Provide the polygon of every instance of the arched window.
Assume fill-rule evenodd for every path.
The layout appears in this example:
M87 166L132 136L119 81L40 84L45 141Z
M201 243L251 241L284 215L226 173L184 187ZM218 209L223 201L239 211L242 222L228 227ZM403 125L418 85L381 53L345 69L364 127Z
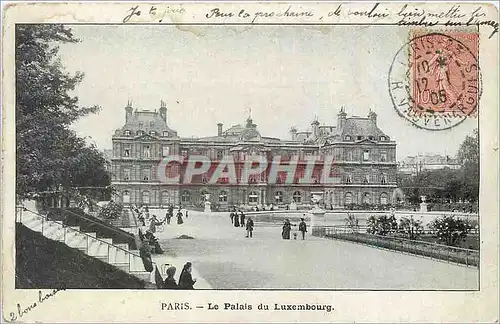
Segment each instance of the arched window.
M351 136L349 135L345 135L344 140L346 141L350 141L351 140Z
M379 140L380 138L380 141L386 141L386 137L384 136L380 136Z
M366 204L370 204L370 193L364 193L363 198L363 203Z
M353 203L352 197L352 193L348 192L345 195L345 204L348 205Z
M150 195L149 191L143 191L142 196L142 203L145 204L149 204L150 202Z
M156 136L156 131L150 131L150 135L155 136Z
M164 191L161 193L162 203L163 204L169 204L170 202L169 195L168 191Z
M125 203L130 203L130 192L128 190L124 190L126 191L123 191L122 196L122 202Z
M182 203L186 203L190 202L191 198L190 192L186 190L184 190L181 195L181 201Z
M302 195L300 191L295 191L293 194L293 201L296 203L300 203L302 200Z
M388 203L388 194L384 192L382 194L381 192L380 199L380 204L385 205Z
M125 136L130 136L131 135L131 131L129 130L125 130L124 133Z
M220 191L219 196L219 202L227 202L228 198L228 193L225 191Z
M169 136L169 132L168 131L164 131L163 134L164 137L168 137Z
M259 197L257 193L258 192L252 191L251 191L248 196L249 200L249 203L258 203L258 199Z
M141 130L138 130L136 133L137 136L144 134L145 133Z
M365 175L362 182L364 183L362 184L368 184L369 182L369 175Z

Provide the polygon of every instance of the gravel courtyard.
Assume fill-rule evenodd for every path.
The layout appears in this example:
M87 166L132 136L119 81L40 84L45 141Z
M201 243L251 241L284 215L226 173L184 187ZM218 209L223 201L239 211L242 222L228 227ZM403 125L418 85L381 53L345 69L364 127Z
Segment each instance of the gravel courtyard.
M213 213L209 215L197 212L189 212L189 216L182 225L177 225L173 217L172 224L166 225L157 234L161 244L169 254L190 259L200 275L216 289L379 289L383 290L402 289L420 290L435 289L478 289L479 270L447 263L351 243L308 236L306 240L281 240L281 226L263 223L256 223L253 239L245 238L246 229L233 227L227 213ZM194 239L176 239L182 234L194 237ZM161 220L165 213L159 213Z

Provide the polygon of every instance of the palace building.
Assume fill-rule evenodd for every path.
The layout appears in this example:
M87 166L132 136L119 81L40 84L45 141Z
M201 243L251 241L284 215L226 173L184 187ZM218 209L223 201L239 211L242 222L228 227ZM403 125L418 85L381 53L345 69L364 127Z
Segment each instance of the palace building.
M225 130L222 123L217 124L217 135L208 137L192 138L179 137L174 125L169 125L166 104L162 101L158 110L134 110L130 101L125 108L125 124L112 135L113 145L111 163L112 183L116 189L115 201L130 204L155 206L180 205L187 207L202 207L207 193L214 209L225 210L230 206L284 206L293 202L298 206L310 205L312 194L321 195L327 208L342 208L353 204L386 205L393 203L393 194L396 187L396 143L377 126L377 115L371 111L367 117L348 117L343 108L339 111L336 125L321 125L316 119L311 123L311 131L300 131L292 127L289 140L263 136L249 116L245 124L234 125ZM177 155L186 159L195 155L203 155L215 162L229 155L234 158L236 169L250 156L260 155L270 161L279 155L283 161L298 160L297 169L292 181L285 181L286 174L279 172L276 181L269 181L268 172L252 177L248 182L233 184L222 179L215 183L209 182L213 166L204 174L194 176L190 183L166 183L158 180L157 169L163 157ZM317 166L312 172L312 181L304 183L299 180L305 169L308 156L334 159L330 171L335 181L325 183ZM178 164L175 171L181 173L186 164Z

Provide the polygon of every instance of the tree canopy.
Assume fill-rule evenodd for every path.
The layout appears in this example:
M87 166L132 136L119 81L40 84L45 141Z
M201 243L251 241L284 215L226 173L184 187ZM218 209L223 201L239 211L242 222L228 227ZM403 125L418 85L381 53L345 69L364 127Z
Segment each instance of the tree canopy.
M16 165L17 181L16 192L21 198L29 193L79 186L108 186L110 181L104 156L96 147L87 145L84 140L68 127L79 118L98 111L98 106L84 107L78 106L78 97L70 95L83 78L83 73L71 74L65 71L59 56L59 44L78 42L70 29L62 25L16 25L16 51L15 55L16 71Z
M415 175L398 174L398 187L407 188L406 195L411 203L416 204L420 202L420 196L423 195L427 196L429 202L449 201L450 200L455 202L460 200L473 202L477 201L479 194L479 138L478 129L475 129L472 135L467 136L460 146L457 156L461 168L457 169L446 168L435 170L424 170Z

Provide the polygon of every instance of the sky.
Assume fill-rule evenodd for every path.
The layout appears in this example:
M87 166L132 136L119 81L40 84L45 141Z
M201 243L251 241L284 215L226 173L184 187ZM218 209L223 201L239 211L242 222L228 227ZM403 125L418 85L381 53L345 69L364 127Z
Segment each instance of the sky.
M398 115L392 104L387 86L389 67L398 50L408 40L408 31L401 27L311 26L185 26L149 26L127 25L105 26L78 25L70 27L81 43L61 45L60 59L68 72L82 71L86 76L74 92L82 106L98 105L103 107L98 114L83 117L72 126L79 134L102 149L112 148L111 137L115 129L122 127L125 121L125 106L130 99L134 108L149 110L159 109L161 99L168 104L168 125L182 137L214 136L217 132L217 123L224 123L224 130L235 124L244 124L250 109L252 118L263 136L289 138L289 130L293 126L301 130L310 129L311 122L316 118L324 125L335 124L340 107L344 106L348 116L366 116L370 109L378 113L378 127L397 142L397 158L426 153L455 155L461 143L477 126L477 119L471 118L448 130L432 131L417 128Z

